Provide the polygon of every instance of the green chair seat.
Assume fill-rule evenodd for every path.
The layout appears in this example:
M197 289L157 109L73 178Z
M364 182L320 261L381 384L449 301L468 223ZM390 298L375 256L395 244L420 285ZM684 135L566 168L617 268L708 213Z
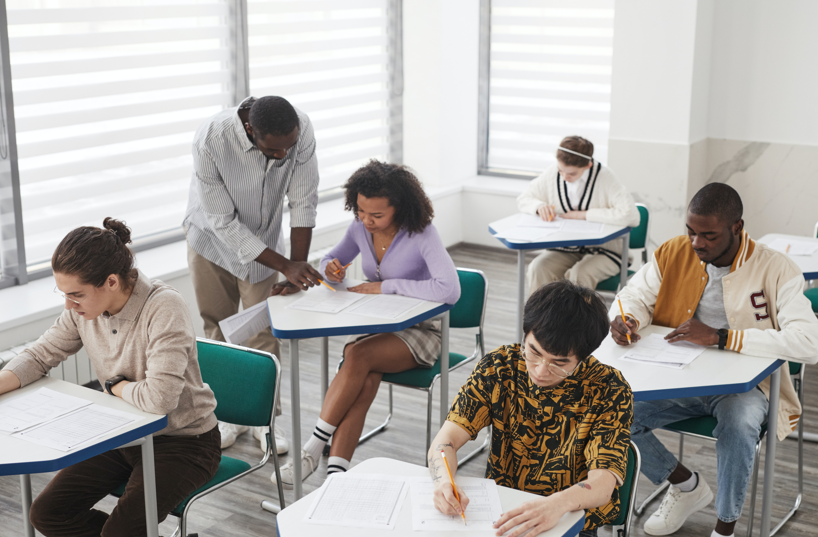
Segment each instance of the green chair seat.
M441 373L440 359L430 368L422 368L420 367L399 373L384 374L381 381L385 382L420 388L429 388L432 384L432 380ZM459 353L449 352L449 366L450 368L466 360L469 358Z
M218 470L214 476L204 485L191 494L175 508L170 513L180 518L190 499L196 495L232 478L250 469L251 465L247 462L222 455ZM126 483L123 483L114 491L110 494L117 497L121 497L125 491Z
M673 423L663 427L669 430L703 436L711 438L715 438L713 432L718 423L717 419L712 416L704 416L700 417L690 418ZM765 423L761 429L762 438L766 431L767 427Z
M619 273L611 277L598 283L596 289L598 291L607 291L615 293L618 289L621 277ZM634 271L628 270L628 277L632 276L636 272Z
M812 307L813 312L818 313L818 288L811 288L804 291L805 296L810 300Z

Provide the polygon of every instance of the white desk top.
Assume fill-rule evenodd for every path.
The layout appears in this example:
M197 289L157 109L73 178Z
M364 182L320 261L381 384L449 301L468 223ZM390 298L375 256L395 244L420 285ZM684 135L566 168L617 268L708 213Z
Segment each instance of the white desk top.
M303 519L313 500L316 491L281 511L276 518L278 537L323 537L330 533L336 537L371 537L387 535L396 536L464 537L473 535L486 536L493 536L495 532L416 532L412 531L411 506L411 496L405 499L394 531L384 532L378 529L335 527L303 523ZM429 475L426 467L385 458L375 458L364 461L349 471L357 473L382 474L421 477ZM538 535L545 537L568 537L576 535L584 525L584 511L574 511L563 516L556 528ZM539 496L533 494L498 486L499 494L503 510L507 511Z
M573 246L590 246L603 244L628 233L631 228L604 224L601 233L583 233L558 231L549 235L542 242L517 242L499 239L507 248L518 250L538 249ZM493 235L504 230L515 227L520 215L515 214L489 224L489 232Z
M818 279L818 252L810 256L789 256L799 267L804 274L804 279L809 280ZM763 244L768 245L778 238L784 239L788 239L806 242L814 242L818 243L818 238L814 238L806 236L802 236L778 234L766 234L757 241Z
M90 444L65 452L43 446L1 433L0 434L0 475L29 474L56 471L76 463L118 447L163 429L167 424L167 416L150 414L140 410L119 398L74 384L49 377L45 377L25 387L0 396L0 403L38 390L45 387L63 393L88 400L106 407L136 415L139 419L125 427L111 432Z
M636 401L714 395L747 392L772 373L783 361L769 358L755 357L709 347L689 365L680 370L623 360L619 358L626 353L626 347L617 345L609 334L598 349L593 354L598 360L621 371L623 375L631 387ZM655 333L664 335L670 332L671 328L652 325L638 331L642 337Z
M317 337L396 332L410 327L418 323L436 316L452 308L452 305L427 301L423 302L399 318L393 320L384 318L347 314L341 312L336 314L313 312L286 308L289 304L303 297L305 292L302 291L293 295L269 297L267 301L273 334L279 339L304 339ZM348 291L340 290L337 293L343 293ZM356 283L353 279L349 283Z

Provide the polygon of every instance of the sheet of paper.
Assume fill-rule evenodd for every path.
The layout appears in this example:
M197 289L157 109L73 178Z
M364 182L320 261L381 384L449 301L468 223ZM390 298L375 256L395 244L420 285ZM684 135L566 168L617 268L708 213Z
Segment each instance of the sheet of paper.
M502 515L502 508L496 484L493 480L458 476L454 479L464 491L470 501L465 513L465 525L461 516L448 516L441 513L434 507L433 498L434 486L429 478L415 478L410 481L411 490L412 522L414 531L465 531L469 532L486 531L494 531L491 524Z
M687 342L669 343L665 340L663 335L657 334L650 334L629 347L621 359L680 369L687 365L704 352L706 347Z
M403 477L369 474L352 474L336 473L330 475L319 491L305 517L304 521L308 523L335 526L346 526L363 528L394 529L404 500L408 490L408 484Z
M227 342L233 344L240 345L266 328L270 327L270 320L266 300L255 305L219 322L219 325Z
M371 299L359 302L344 312L345 313L375 317L390 319L396 319L400 317L423 302L422 300L398 295L374 295Z
M818 251L818 240L812 241L787 239L781 238L775 238L769 245L769 247L792 256L810 256Z
M72 413L62 416L40 425L11 435L28 441L62 451L68 451L131 423L138 418L134 415L104 407L96 404L91 404Z
M591 222L584 220L560 219L562 225L561 230L562 232L585 233L601 233L603 229L603 224Z
M329 313L338 313L353 304L368 296L364 294L348 292L339 287L338 291L334 292L321 286L308 290L304 296L287 306L287 308L295 309L314 312Z
M89 405L92 403L87 400L63 394L47 388L42 388L32 393L18 397L0 405L0 431L11 433L18 432Z
M562 226L563 220L557 219L550 221L544 221L539 215L520 214L516 226L519 227L532 227L559 230Z
M518 227L520 226L506 229L495 234L495 237L505 239L514 242L539 242L559 230L557 229L549 229L537 227Z

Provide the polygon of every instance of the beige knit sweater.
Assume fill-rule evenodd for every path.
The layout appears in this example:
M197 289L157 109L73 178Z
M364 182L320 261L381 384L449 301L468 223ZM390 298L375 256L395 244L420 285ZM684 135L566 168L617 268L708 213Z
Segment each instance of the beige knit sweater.
M158 280L150 280L140 271L132 294L123 309L115 315L104 314L87 321L72 310L64 310L52 327L31 346L11 361L4 369L14 372L24 386L37 380L84 346L100 381L104 385L106 380L120 374L132 382L123 389L122 398L139 409L152 414L167 414L168 426L156 435L197 435L211 430L217 423L214 412L216 401L213 392L202 380L197 358L196 338L187 305L181 295L174 289Z

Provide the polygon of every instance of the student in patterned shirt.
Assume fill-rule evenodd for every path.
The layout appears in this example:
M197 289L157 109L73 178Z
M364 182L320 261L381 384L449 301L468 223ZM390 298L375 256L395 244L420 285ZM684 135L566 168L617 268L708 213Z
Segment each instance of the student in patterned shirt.
M565 512L586 509L586 522L581 537L595 536L597 527L612 522L619 514L620 504L618 486L622 485L626 470L633 402L631 389L618 371L597 361L590 353L602 343L608 332L606 310L597 293L564 279L542 286L526 302L523 322L524 344L503 346L488 354L481 360L455 399L447 420L437 435L428 454L428 465L435 484L434 504L441 512L453 515L467 509L469 500L462 490L458 490L461 501L456 500L440 452L444 450L453 474L457 471L456 451L471 439L475 439L482 428L492 425L492 443L485 476L501 485L544 496L503 514L494 526L498 535L517 537L529 530L535 535L553 528Z

